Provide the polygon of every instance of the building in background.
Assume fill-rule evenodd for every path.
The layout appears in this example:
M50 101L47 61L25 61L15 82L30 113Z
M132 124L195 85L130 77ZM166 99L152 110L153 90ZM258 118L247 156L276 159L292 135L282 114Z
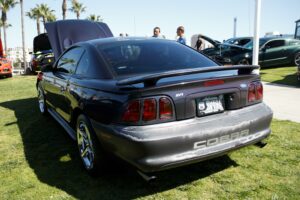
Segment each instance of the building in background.
M300 19L296 21L296 26L294 38L296 39L300 39Z
M23 67L23 51L22 47L17 47L13 48L8 48L6 53L6 57L12 62L13 67L17 68L21 68L22 65ZM31 59L31 55L29 53L33 51L33 49L31 48L25 48L26 58L26 62L29 63Z

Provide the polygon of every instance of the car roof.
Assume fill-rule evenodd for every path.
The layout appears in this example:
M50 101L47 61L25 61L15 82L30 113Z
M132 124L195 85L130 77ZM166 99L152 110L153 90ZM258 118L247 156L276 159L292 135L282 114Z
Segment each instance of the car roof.
M148 41L165 42L177 42L175 41L166 39L162 39L150 37L107 37L109 38L104 38L89 40L90 41L80 42L83 43L88 43L93 45L97 45L113 43L128 41Z

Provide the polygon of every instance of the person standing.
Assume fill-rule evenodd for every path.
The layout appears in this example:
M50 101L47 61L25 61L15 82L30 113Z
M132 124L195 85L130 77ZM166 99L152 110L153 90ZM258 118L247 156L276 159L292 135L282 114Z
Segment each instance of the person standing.
M198 39L196 43L195 48L198 50L196 51L201 51L202 50L202 46L203 42L202 43L201 35L198 35Z
M184 33L185 31L183 26L179 26L177 29L177 35L178 37L177 42L181 43L182 44L186 45L186 38L184 37Z
M158 38L164 38L162 39L166 38L162 35L161 36L161 31L160 27L155 27L153 30L153 36L151 37Z

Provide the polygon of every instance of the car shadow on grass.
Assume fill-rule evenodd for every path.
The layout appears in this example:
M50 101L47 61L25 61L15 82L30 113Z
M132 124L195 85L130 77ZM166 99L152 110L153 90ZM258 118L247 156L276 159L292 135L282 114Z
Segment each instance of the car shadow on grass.
M158 178L155 183L150 184L146 182L136 173L134 169L120 161L111 164L111 170L97 178L93 178L88 175L82 167L80 158L77 154L77 147L60 125L49 116L43 116L39 114L36 98L30 98L0 103L0 106L7 108L14 111L22 138L23 142L25 155L26 159L40 181L53 187L59 188L75 198L84 199L131 199L145 196L168 190L209 176L230 167L237 166L236 162L232 160L227 156L223 156L209 161L205 161L200 163L170 170L157 173ZM8 126L16 122L12 122L5 125Z

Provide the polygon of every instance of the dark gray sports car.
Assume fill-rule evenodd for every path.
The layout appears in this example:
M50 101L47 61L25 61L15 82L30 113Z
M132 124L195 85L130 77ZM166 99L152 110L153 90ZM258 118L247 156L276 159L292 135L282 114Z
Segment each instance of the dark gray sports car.
M77 20L68 20L45 24L56 59L54 66L46 66L38 77L37 83L39 107L42 114L49 113L59 122L77 143L80 156L87 171L94 174L106 164L104 154L108 153L116 156L130 163L142 172L153 172L189 164L216 157L245 146L258 143L269 136L272 117L272 111L263 101L263 87L259 76L251 72L259 66L236 66L228 67L220 66L207 57L188 47L173 41L149 38L113 38L111 32L106 24Z

